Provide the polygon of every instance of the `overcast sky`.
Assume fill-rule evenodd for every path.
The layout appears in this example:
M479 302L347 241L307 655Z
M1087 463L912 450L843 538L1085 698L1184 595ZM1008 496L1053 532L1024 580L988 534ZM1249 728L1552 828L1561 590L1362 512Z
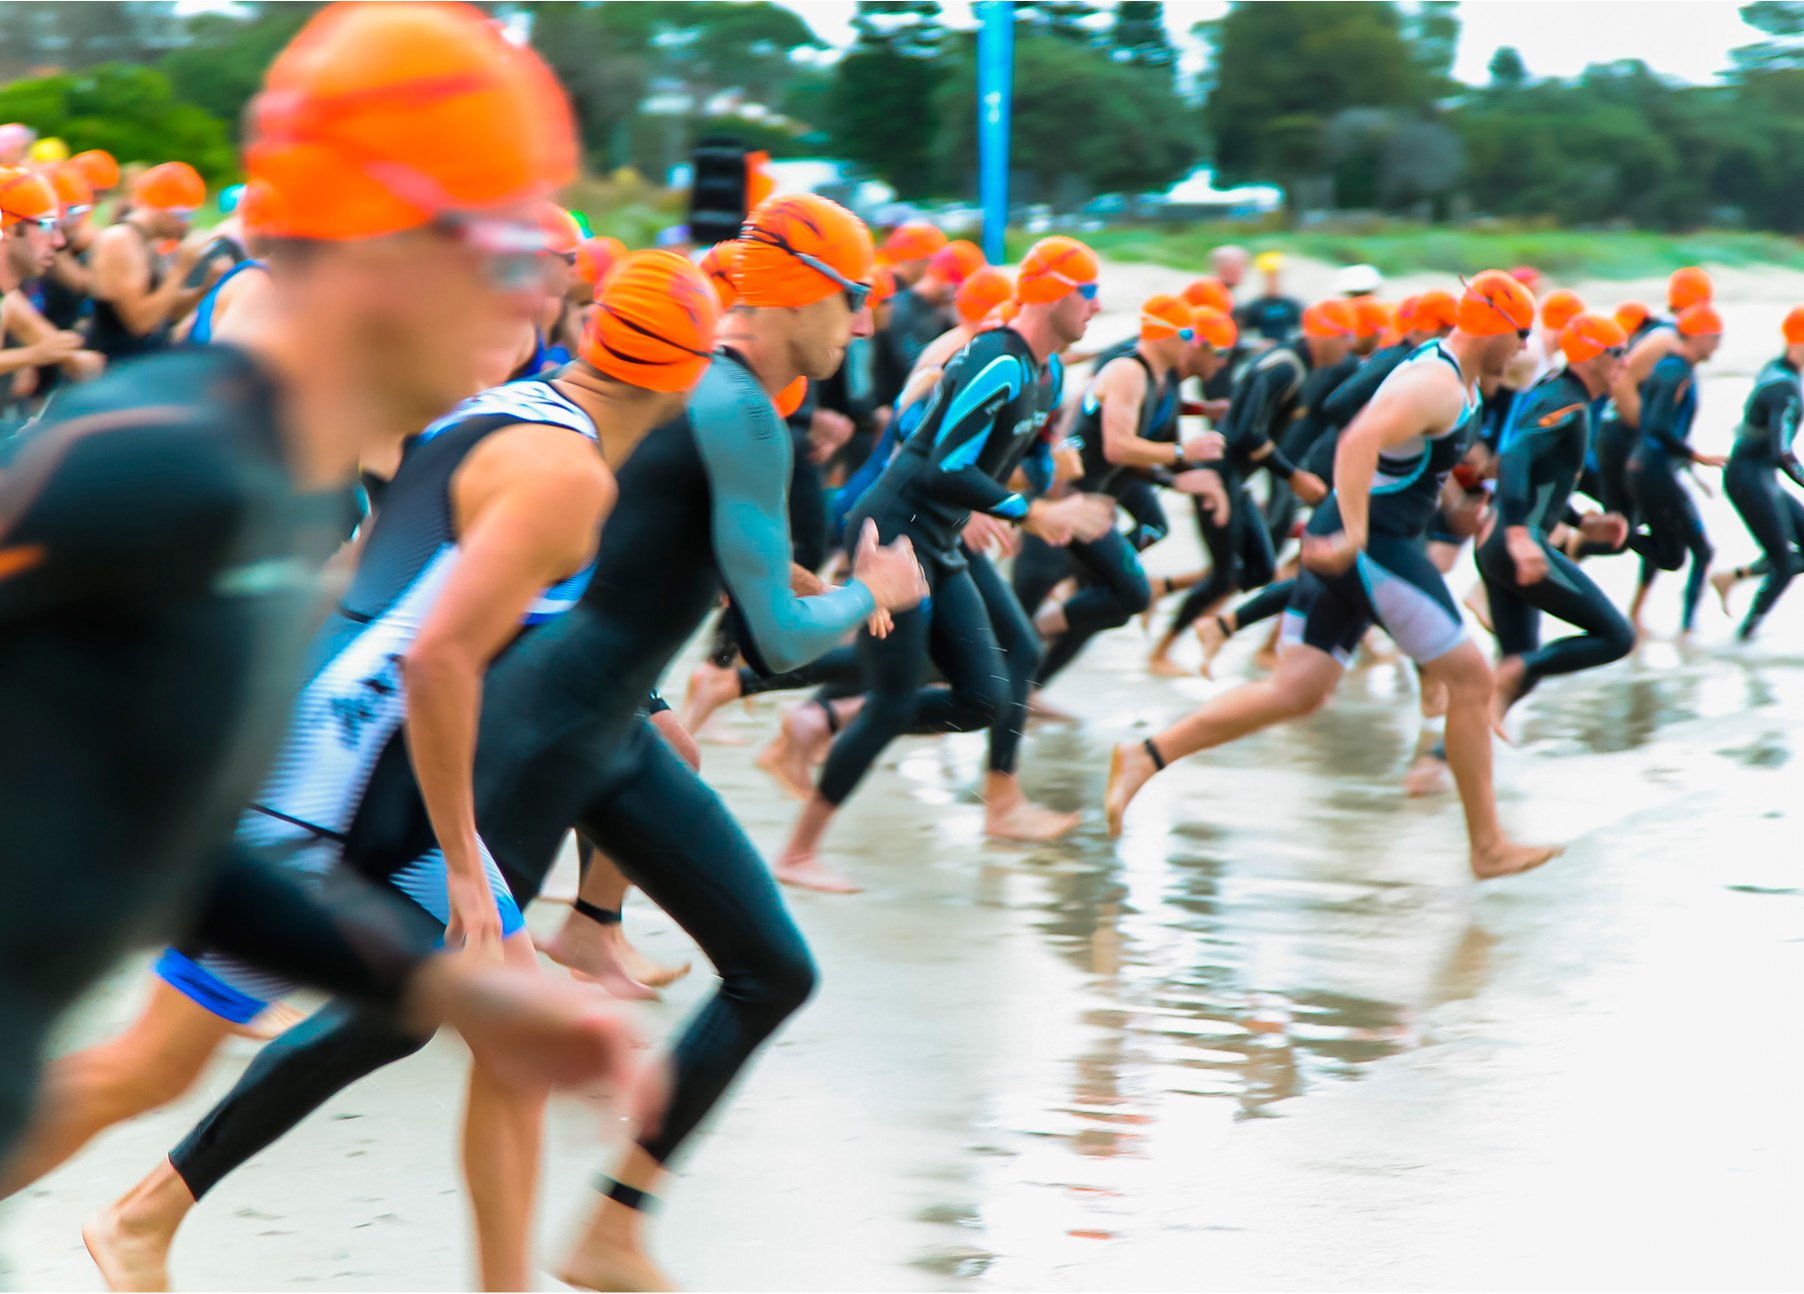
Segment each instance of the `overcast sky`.
M1472 84L1487 80L1487 64L1498 46L1515 45L1533 75L1572 76L1591 63L1638 57L1660 72L1694 82L1708 82L1729 66L1729 50L1763 38L1739 19L1738 4L1727 0L1463 0L1457 9L1463 25L1454 75ZM1204 50L1189 30L1195 23L1220 16L1228 8L1224 0L1166 0L1166 25L1188 71L1201 67ZM803 15L822 38L842 47L852 41L853 0L788 0L788 6ZM944 19L953 26L974 26L970 0L943 0Z

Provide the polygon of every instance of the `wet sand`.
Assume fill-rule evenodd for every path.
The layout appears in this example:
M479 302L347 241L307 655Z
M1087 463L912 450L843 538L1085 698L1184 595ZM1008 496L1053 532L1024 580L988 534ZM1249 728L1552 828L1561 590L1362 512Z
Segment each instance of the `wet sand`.
M1519 710L1496 766L1505 820L1521 837L1568 842L1568 854L1537 874L1478 888L1466 876L1459 810L1451 795L1409 801L1397 787L1418 731L1413 680L1395 665L1357 670L1322 715L1175 766L1136 802L1121 842L1106 839L1098 809L1107 750L1253 674L1251 640L1230 645L1213 681L1148 679L1137 625L1100 639L1049 695L1078 722L1033 730L1022 763L1029 792L1087 817L1069 840L1030 851L985 845L981 837L981 736L908 740L893 746L830 838L830 859L869 887L854 898L791 895L823 970L823 991L777 1040L687 1155L657 1231L660 1254L688 1287L741 1289L1656 1288L1796 1287L1794 1168L1804 1148L1793 987L1804 970L1804 882L1798 875L1792 742L1804 698L1804 591L1783 602L1754 648L1739 648L1710 596L1695 647L1674 645L1679 577L1667 576L1649 608L1654 637L1628 663L1543 685ZM214 1192L176 1245L173 1276L186 1289L443 1289L469 1286L468 1226L455 1168L464 1053L447 1038L348 1091ZM144 1174L236 1076L254 1048L236 1041L187 1101L108 1134L14 1203L0 1228L0 1280L20 1288L100 1289L79 1237L80 1222ZM1777 349L1776 324L1804 277L1777 275L1727 309L1730 342L1704 382L1698 444L1724 450L1752 371ZM549 1266L590 1205L590 1176L611 1157L608 1112L562 1099L550 1119L540 1252ZM736 746L708 744L704 768L768 853L780 846L795 810ZM140 962L117 972L63 1031L60 1046L103 1036L131 1013L144 984ZM628 929L655 958L691 957L688 941L642 902L629 903ZM1722 560L1744 562L1755 549L1720 495L1702 504ZM698 974L638 1015L653 1038L669 1033L704 991ZM1197 546L1181 502L1171 538L1148 558L1159 573L1194 565ZM775 728L781 697L726 714L726 732L760 742ZM1633 565L1623 558L1593 565L1611 595L1626 598ZM534 928L554 926L563 909L541 905Z

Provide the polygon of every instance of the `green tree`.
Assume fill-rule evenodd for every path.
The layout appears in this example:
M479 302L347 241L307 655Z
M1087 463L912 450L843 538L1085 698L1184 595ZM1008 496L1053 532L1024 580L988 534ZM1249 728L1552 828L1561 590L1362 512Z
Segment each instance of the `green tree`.
M1176 53L1164 28L1163 5L1159 0L1122 0L1117 6L1109 36L1109 43L1117 59L1169 77L1175 73Z
M936 136L938 132L938 91L945 77L944 30L939 21L940 7L936 0L860 0L854 20L857 42L834 68L834 81L826 97L828 132L838 156L863 164L906 198L928 194L934 179Z
M245 105L257 92L270 63L322 6L315 2L246 6L243 13L206 12L193 15L187 21L184 45L163 57L157 67L169 80L177 97L199 107L226 123L234 135L240 128Z
M1488 71L1492 86L1507 90L1521 87L1528 79L1528 72L1520 53L1515 47L1506 46L1497 48L1488 64Z
M1284 181L1287 173L1320 146L1322 124L1346 108L1404 108L1420 111L1429 106L1437 86L1408 38L1401 13L1394 4L1363 1L1325 5L1276 0L1254 3L1238 0L1221 20L1203 26L1214 47L1214 80L1203 106L1203 120L1215 147L1215 167L1219 182ZM1279 132L1269 128L1281 120L1289 123Z
M1744 22L1766 33L1770 39L1733 50L1730 55L1737 68L1748 71L1770 69L1804 67L1804 4L1791 0L1757 0L1740 7L1739 12Z
M103 64L77 72L15 82L0 88L0 121L19 121L35 127L41 135L61 137L73 152L96 148L110 151L121 163L181 160L189 162L213 185L229 180L235 173L235 155L224 124L193 104L177 100L166 77L152 68L119 64Z
M649 79L645 58L605 21L606 6L549 3L533 11L531 38L534 48L546 59L569 95L591 169L604 172L645 159L640 147L646 134L634 125Z
M94 0L83 4L51 3L40 0L17 0L0 6L0 75L10 79L39 68L77 70L105 62L147 63L180 40L181 23L172 0Z
M1093 22L1100 11L1097 5L1078 0L1015 0L1013 13L1016 22L1028 24L1031 30L1079 44L1090 45L1097 38Z
M826 45L795 12L767 0L637 0L631 4L615 0L598 6L601 24L617 53L644 58L653 77L668 76L680 81L698 105L719 91L739 90L752 100L768 104L779 100L792 70L791 56L798 50ZM533 6L537 14L570 6L552 3Z
M1456 91L1458 87L1452 76L1461 27L1456 0L1423 0L1408 23L1407 31L1416 62L1427 82L1429 93L1438 98Z
M1160 190L1188 172L1200 156L1193 118L1170 84L1114 59L1108 49L1035 32L1019 32L1015 49L1014 98L1011 110L1011 168L1023 182L1021 196L1068 205L1088 193ZM946 187L968 189L977 163L974 43L967 37L939 98Z

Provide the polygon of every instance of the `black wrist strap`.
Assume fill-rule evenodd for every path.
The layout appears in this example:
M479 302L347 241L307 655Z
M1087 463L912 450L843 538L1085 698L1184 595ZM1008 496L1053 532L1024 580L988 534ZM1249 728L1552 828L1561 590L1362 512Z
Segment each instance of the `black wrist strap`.
M1156 771L1163 771L1166 767L1166 762L1152 738L1146 738L1143 743L1143 747L1155 766Z
M573 909L578 913L602 925L620 924L622 918L620 911L604 909L579 897L573 900Z

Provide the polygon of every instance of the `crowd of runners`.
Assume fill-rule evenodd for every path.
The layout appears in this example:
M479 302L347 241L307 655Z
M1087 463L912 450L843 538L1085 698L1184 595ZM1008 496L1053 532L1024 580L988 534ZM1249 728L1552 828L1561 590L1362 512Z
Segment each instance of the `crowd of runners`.
M984 826L992 839L1053 841L1084 818L1031 803L1018 781L1023 733L1058 676L1099 635L1157 616L1147 675L1208 674L1228 638L1266 622L1265 673L1111 756L1101 814L1119 834L1142 787L1173 761L1321 708L1357 654L1401 652L1418 670L1423 731L1408 790L1457 789L1472 875L1490 881L1547 864L1558 847L1514 841L1498 818L1491 751L1511 706L1548 677L1608 666L1631 653L1657 575L1683 571L1686 632L1704 592L1760 581L1737 632L1751 638L1804 562L1797 433L1804 307L1788 314L1725 459L1691 448L1699 375L1724 331L1703 270L1679 270L1657 309L1543 290L1533 269L1487 270L1393 303L1370 266L1345 270L1332 297L1306 305L1284 294L1282 258L1220 247L1207 273L1144 300L1127 337L1092 337L1105 270L1083 242L1051 235L1008 270L921 220L879 229L809 193L755 203L738 238L706 248L629 251L550 202L574 176L579 142L548 70L473 8L350 2L326 8L274 63L246 121L245 188L225 222L191 230L205 185L179 160L126 174L103 152L34 162L28 129L0 126L6 444L0 475L0 771L11 904L0 917L0 1195L40 1179L103 1129L180 1097L234 1032L269 1039L230 1093L83 1234L111 1289L166 1289L172 1239L212 1187L342 1089L454 1027L473 1054L461 1145L484 1289L527 1287L543 1113L551 1088L606 1082L635 1127L556 1274L586 1289L668 1289L645 1229L674 1157L765 1041L809 998L818 972L778 885L856 892L829 856L829 829L888 745L905 734L988 733ZM733 700L780 690L799 694L758 764L800 802L791 838L768 864L702 774L696 736ZM687 970L651 963L624 939L621 906L634 888L692 937L719 984L656 1062L642 1065L612 999L649 996ZM47 1058L51 1027L126 950L165 943L140 1017L108 1042ZM1763 557L1713 573L1713 548L1682 476L1715 468ZM572 831L582 854L581 890L542 951L575 975L545 972L522 919ZM1169 507L1192 511L1207 569L1153 580L1141 555L1170 534ZM1639 563L1634 601L1619 610L1586 571L1618 557ZM708 649L674 712L656 690L698 633ZM1481 580L1462 610L1445 578L1468 543ZM281 1004L303 985L332 997L304 1019Z

